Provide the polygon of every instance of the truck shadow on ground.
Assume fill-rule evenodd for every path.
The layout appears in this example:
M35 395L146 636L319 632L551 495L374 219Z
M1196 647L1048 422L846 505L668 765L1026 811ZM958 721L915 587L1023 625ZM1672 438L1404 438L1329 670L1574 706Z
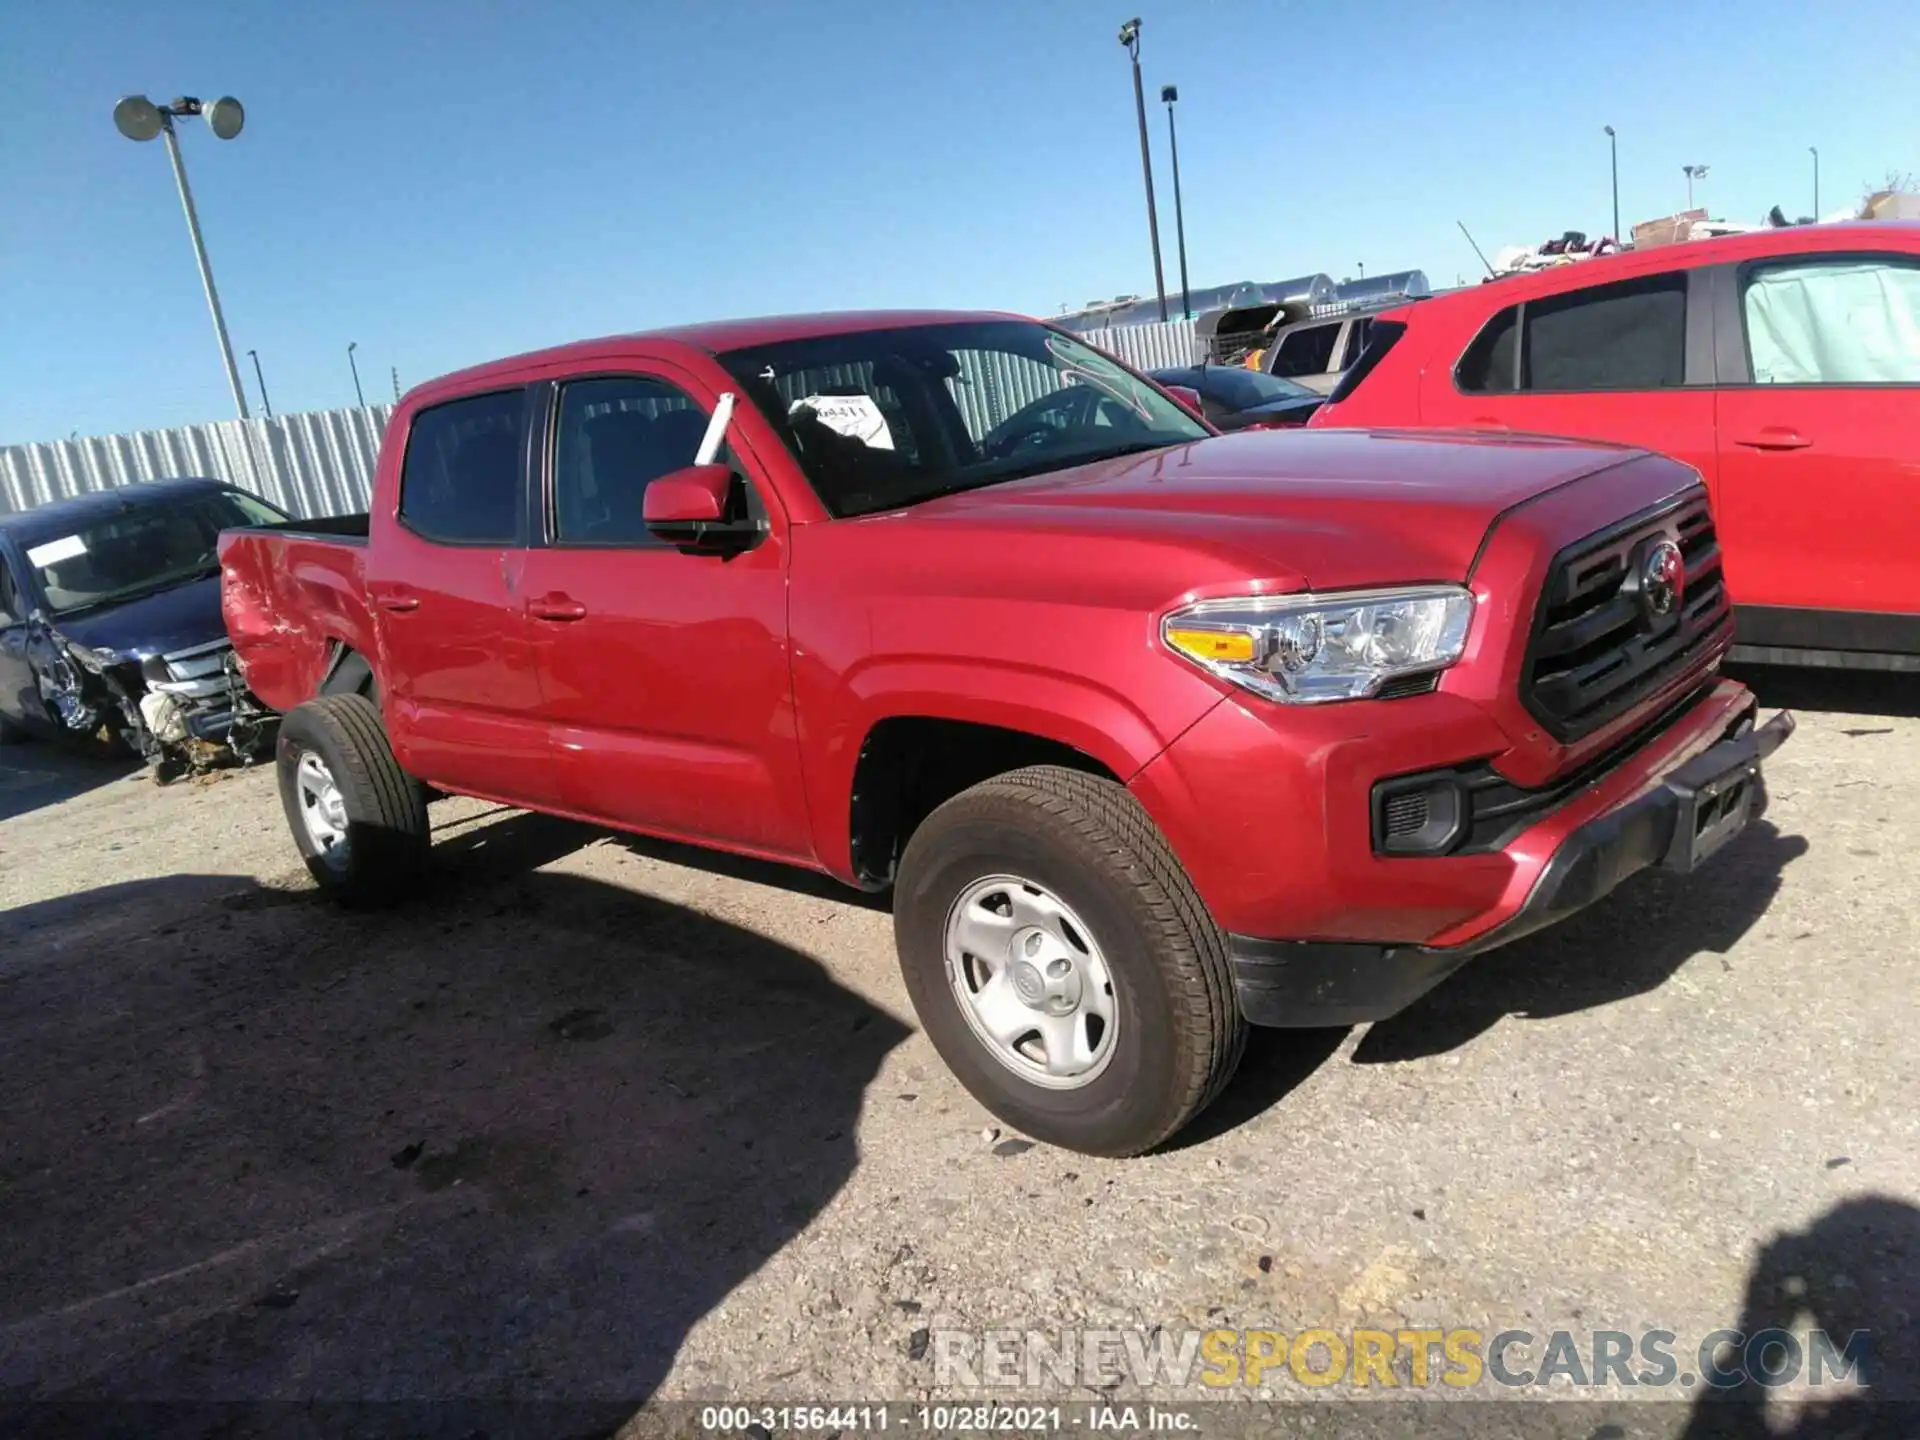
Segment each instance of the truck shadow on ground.
M1776 1235L1763 1248L1749 1278L1741 1315L1728 1327L1736 1332L1715 1363L1722 1376L1747 1378L1724 1389L1703 1391L1692 1411L1682 1440L1891 1440L1920 1434L1920 1234L1920 1209L1890 1196L1866 1194L1847 1199L1820 1215L1803 1230ZM1807 1388L1814 1358L1808 1330L1823 1330L1834 1354L1846 1352L1853 1339L1865 1387ZM1777 1392L1761 1376L1793 1389ZM1766 1332L1784 1332L1793 1338L1789 1344Z
M1354 1053L1355 1063L1387 1063L1436 1056L1473 1041L1507 1016L1544 1020L1602 1006L1657 989L1696 954L1717 954L1722 968L1733 968L1726 954L1766 913L1781 885L1783 868L1808 849L1803 837L1785 835L1766 820L1756 820L1704 868L1685 878L1651 870L1631 878L1603 901L1561 924L1474 959L1402 1013L1371 1026Z
M579 875L535 870L598 833L533 816L511 816L437 846L438 879L416 902L382 914L343 913L307 891L266 889L243 877L190 875L120 885L0 914L0 1234L0 1397L22 1400L552 1399L586 1404L521 1421L542 1434L614 1428L660 1383L690 1329L823 1210L857 1165L854 1128L867 1086L905 1027L831 980L812 958L713 918ZM464 1434L490 1425L469 1412Z

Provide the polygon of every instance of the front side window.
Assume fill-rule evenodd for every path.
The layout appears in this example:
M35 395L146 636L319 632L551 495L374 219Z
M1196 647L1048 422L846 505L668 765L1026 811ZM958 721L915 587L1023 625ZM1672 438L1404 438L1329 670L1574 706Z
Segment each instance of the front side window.
M1337 323L1291 330L1280 338L1270 369L1273 374L1284 376L1321 375L1335 370L1334 352L1341 333L1341 324Z
M612 546L657 545L643 523L646 488L659 477L693 464L710 416L677 387L660 379L634 375L579 380L563 386L555 441L553 505L554 539L563 544Z
M523 433L526 405L524 388L459 399L418 412L412 420L403 467L399 517L408 528L424 538L444 543L509 545L519 540L523 490Z
M1758 266L1748 273L1742 296L1751 376L1756 384L1801 385L1920 384L1920 265L1890 259L1859 257L1791 261Z
M845 517L895 509L943 495L1109 458L1205 438L1210 432L1172 401L1109 357L1077 340L1033 322L1009 320L911 326L795 340L724 353L718 359L779 435L831 515Z
M220 573L216 545L221 530L282 521L287 517L254 497L216 490L179 498L135 503L108 518L75 527L71 532L42 538L24 547L26 562L34 572L50 612L59 615L125 602Z

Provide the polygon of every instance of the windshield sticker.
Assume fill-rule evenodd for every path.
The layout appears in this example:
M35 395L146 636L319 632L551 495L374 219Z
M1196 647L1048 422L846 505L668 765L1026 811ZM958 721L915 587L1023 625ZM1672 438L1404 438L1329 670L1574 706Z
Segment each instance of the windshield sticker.
M71 535L30 548L26 552L27 562L38 569L86 554L89 549L80 535Z
M793 403L788 413L793 414L804 408L811 410L821 423L837 433L859 441L871 448L892 451L895 447L886 421L874 399L869 395L825 396L816 394L807 396Z

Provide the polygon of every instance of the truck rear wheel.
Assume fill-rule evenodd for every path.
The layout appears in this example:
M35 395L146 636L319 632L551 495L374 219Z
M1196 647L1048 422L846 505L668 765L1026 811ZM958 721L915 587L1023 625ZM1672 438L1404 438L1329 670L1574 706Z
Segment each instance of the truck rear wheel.
M296 707L284 717L275 746L280 794L297 847L319 886L350 904L375 904L395 899L422 870L431 841L423 787L400 767L387 741L378 709L363 694L348 693L320 697Z
M1043 766L1011 772L966 790L936 809L914 833L901 860L895 892L895 933L905 984L927 1036L963 1085L993 1114L1035 1138L1089 1155L1128 1156L1150 1149L1179 1130L1223 1089L1243 1053L1246 1031L1235 1004L1224 940L1165 841L1136 800L1119 784L1069 769Z

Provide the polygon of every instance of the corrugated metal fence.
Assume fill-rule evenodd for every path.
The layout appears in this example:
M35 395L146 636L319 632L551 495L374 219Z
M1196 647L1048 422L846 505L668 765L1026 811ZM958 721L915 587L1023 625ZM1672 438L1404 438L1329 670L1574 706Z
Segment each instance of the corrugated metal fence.
M375 458L393 407L377 406L213 423L105 437L0 447L0 513L24 510L54 500L144 480L189 475L214 477L259 495L302 519L366 510ZM1181 321L1093 331L1080 337L1143 371L1195 362L1193 322ZM978 365L957 397L971 422L984 427L1052 387L1011 360L996 356L992 364Z
M379 406L221 422L108 437L12 446L0 449L0 513L22 510L54 500L144 480L192 475L217 478L264 497L301 519L366 509L377 449L393 407Z

